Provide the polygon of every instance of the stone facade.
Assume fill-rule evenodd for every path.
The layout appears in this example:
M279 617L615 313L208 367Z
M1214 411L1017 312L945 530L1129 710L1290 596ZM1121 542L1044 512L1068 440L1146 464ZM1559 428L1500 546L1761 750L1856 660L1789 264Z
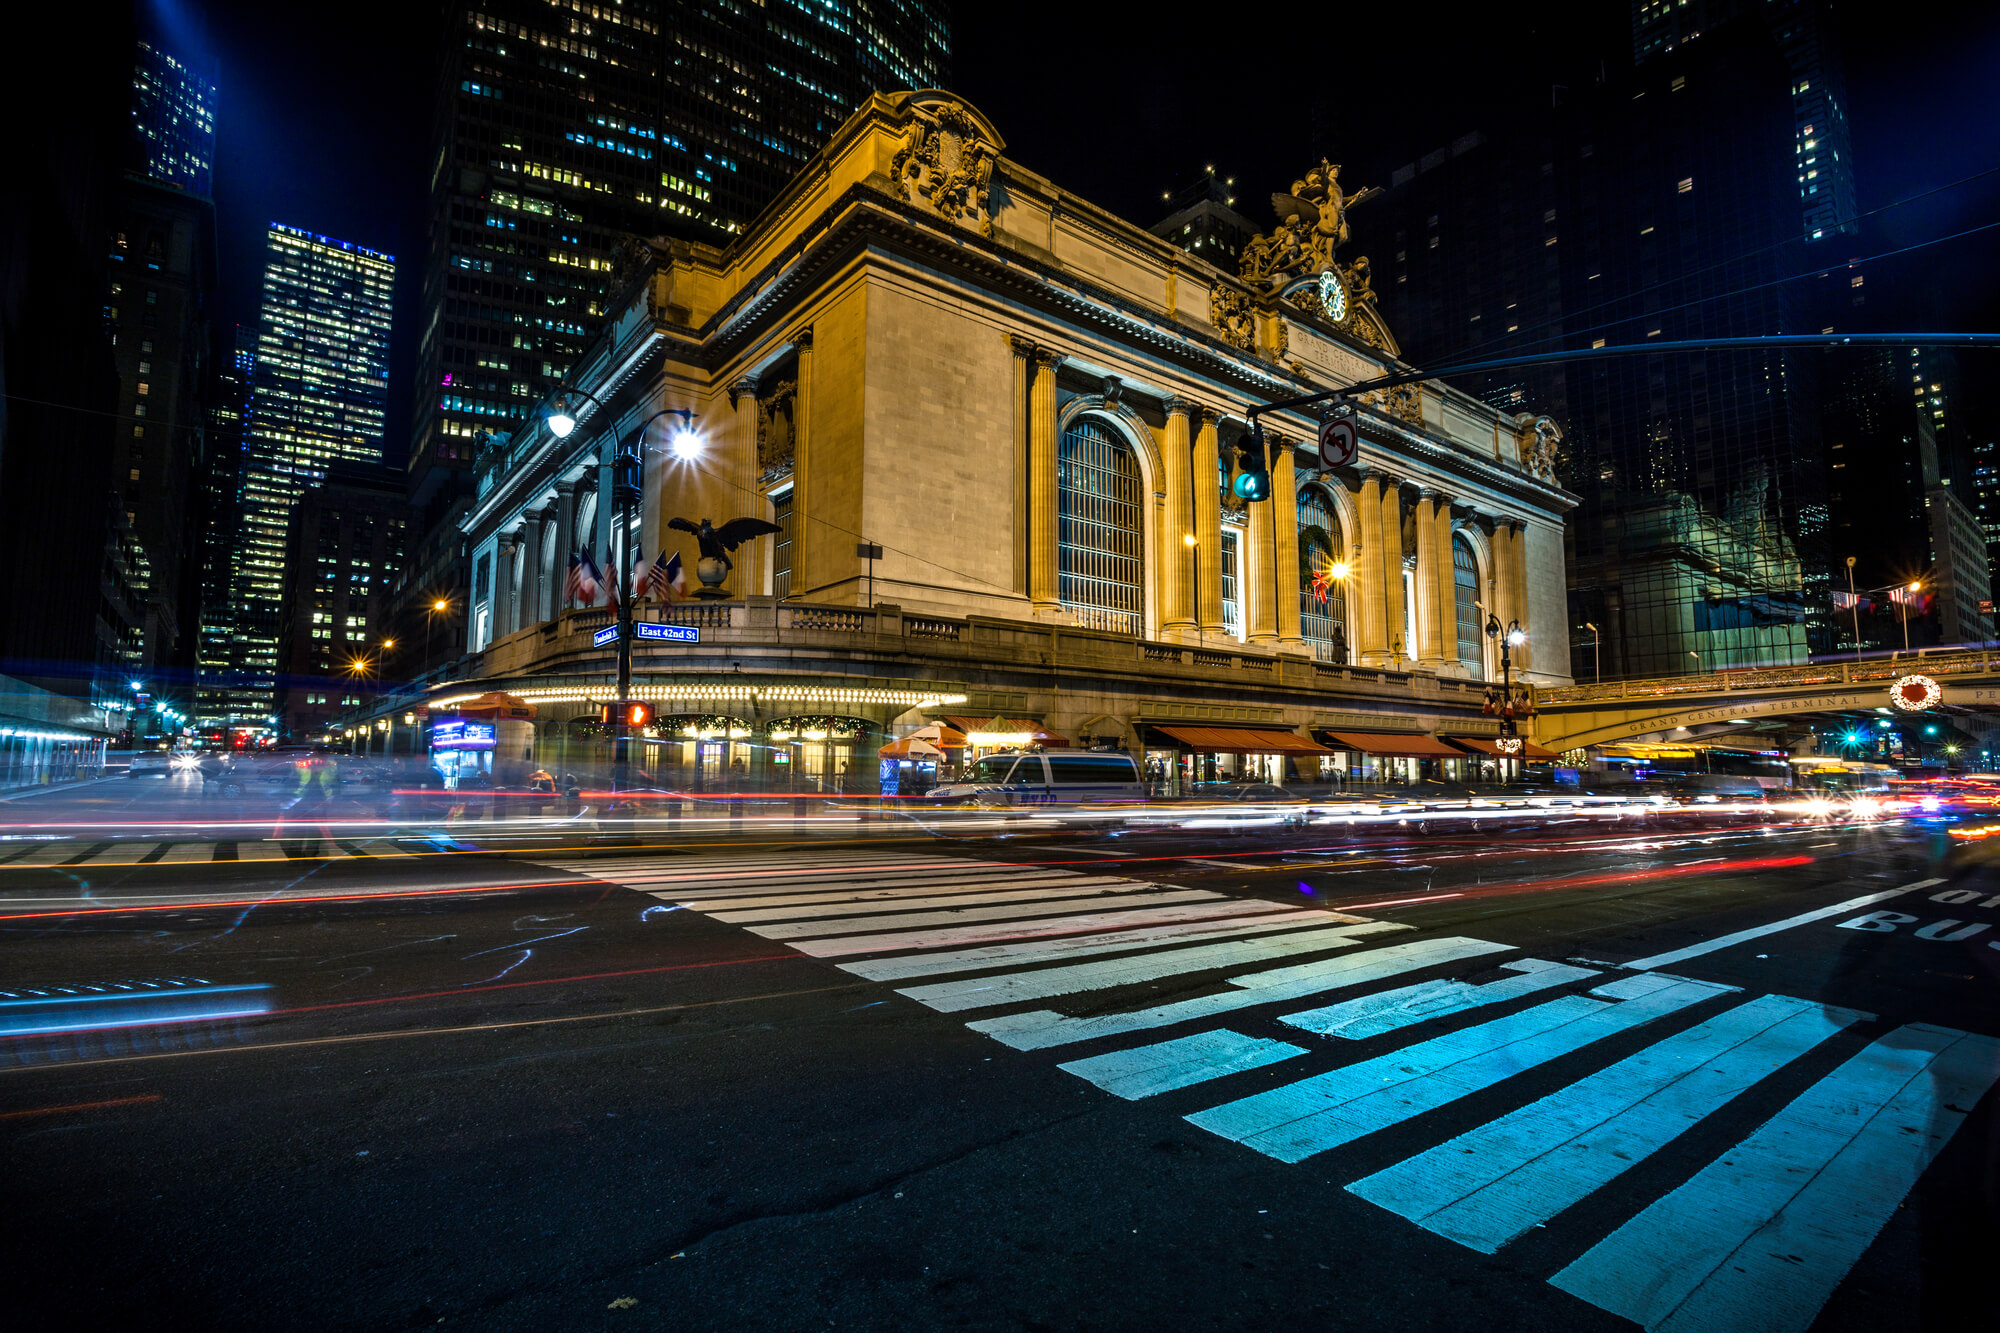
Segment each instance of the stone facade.
M783 529L740 546L725 586L734 600L641 609L641 617L700 624L702 644L640 646L634 682L719 716L776 718L787 690L835 693L894 678L894 696L851 711L884 733L946 712L1026 715L1065 735L1139 745L1153 720L1199 718L1290 729L1313 725L1474 732L1493 659L1462 661L1453 546L1474 554L1478 605L1530 634L1514 658L1519 680L1566 683L1566 654L1536 651L1535 636L1564 634L1563 517L1575 503L1536 456L1536 429L1437 383L1367 395L1357 412L1361 446L1354 467L1321 469L1313 410L1265 414L1274 455L1271 499L1245 505L1226 489L1248 408L1395 372L1395 342L1368 298L1356 297L1341 320L1231 276L1010 162L995 128L948 93L875 95L744 235L724 251L667 239L630 245L623 303L567 383L581 393L573 435L559 441L537 422L489 458L464 527L471 553L466 679L438 699L495 689L541 696L550 721L609 697L610 650L589 643L606 612L566 607L561 584L572 547L603 554L616 539L607 465L618 442L663 409L691 411L702 448L691 460L666 447L670 416L647 428L643 504L630 544L679 552L691 577L699 552L667 519L768 518ZM1335 516L1349 659L1301 626L1312 573L1300 549L1300 495L1307 489Z

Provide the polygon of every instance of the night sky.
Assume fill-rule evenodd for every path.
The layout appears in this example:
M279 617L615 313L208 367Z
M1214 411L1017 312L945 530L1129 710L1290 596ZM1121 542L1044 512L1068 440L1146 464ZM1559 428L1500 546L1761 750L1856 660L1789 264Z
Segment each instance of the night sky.
M1214 6L1210 11L1071 4L1057 9L960 4L953 85L999 127L1011 158L1141 225L1158 220L1160 195L1209 163L1238 180L1240 208L1267 223L1265 196L1288 183L1326 145L1351 185L1386 183L1388 171L1519 104L1547 98L1551 83L1581 87L1630 58L1628 7L1612 0L1575 8L1506 6L1398 7L1316 21L1307 7ZM213 0L185 11L218 60L220 76L216 186L222 271L219 325L254 319L264 224L278 220L392 253L399 267L388 456L400 463L408 424L439 20L434 6L365 0L331 9ZM2000 11L1876 3L1841 6L1857 178L1864 211L2000 163ZM1895 307L1899 327L2000 328L2000 230L1934 247L1905 262L1916 279L1905 293L1870 284L1874 302ZM1886 214L1878 224L1889 245L1910 245L2000 218L2000 176ZM2000 397L1980 385L2000 378L1967 365L1972 430L1985 436L2000 428Z

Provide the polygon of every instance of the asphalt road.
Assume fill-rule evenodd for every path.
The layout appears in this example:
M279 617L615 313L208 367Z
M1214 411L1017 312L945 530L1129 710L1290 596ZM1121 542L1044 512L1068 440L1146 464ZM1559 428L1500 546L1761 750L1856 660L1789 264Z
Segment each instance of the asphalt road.
M1993 1083L2000 1066L2000 875L1946 863L1942 830L1918 824L1644 826L1537 818L1492 826L1313 827L933 840L904 825L874 836L467 852L464 839L395 857L301 853L271 860L0 866L1 988L0 1141L13 1327L633 1329L1680 1328L1987 1328L2000 1196Z

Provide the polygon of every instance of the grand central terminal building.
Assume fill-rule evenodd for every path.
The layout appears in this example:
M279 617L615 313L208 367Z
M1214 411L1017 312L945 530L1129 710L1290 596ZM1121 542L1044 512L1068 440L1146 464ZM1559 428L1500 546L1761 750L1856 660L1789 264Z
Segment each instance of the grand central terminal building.
M1229 274L1010 161L998 128L948 92L874 95L776 200L724 250L666 239L628 245L620 297L598 341L566 380L564 437L536 417L485 454L464 531L471 552L465 660L424 702L432 719L497 693L533 720L498 739L498 764L578 765L602 759L599 705L616 696L610 610L565 595L571 551L677 552L696 571L697 542L668 522L763 517L777 530L741 543L709 597L639 604L636 619L695 630L699 642L636 641L632 695L657 707L639 762L675 785L736 781L875 788L877 748L933 721L973 734L1130 749L1168 786L1214 776L1466 774L1493 755L1498 723L1481 709L1501 671L1488 617L1525 632L1510 662L1517 683L1568 683L1563 517L1577 503L1554 476L1555 422L1501 413L1436 381L1363 395L1357 406L1359 448L1346 467L1322 466L1316 409L1265 413L1271 498L1246 503L1232 494L1251 408L1406 370L1369 290L1366 259L1339 255L1348 203L1334 166L1322 162L1277 201L1290 214ZM644 427L644 496L628 533L610 486L613 453Z

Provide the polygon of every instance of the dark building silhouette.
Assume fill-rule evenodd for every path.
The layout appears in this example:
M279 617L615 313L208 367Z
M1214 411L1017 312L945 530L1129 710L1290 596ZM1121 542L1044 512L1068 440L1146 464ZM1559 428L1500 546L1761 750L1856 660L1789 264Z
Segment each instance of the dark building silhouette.
M944 85L951 46L946 6L936 0L861 0L839 7L634 1L620 6L551 6L542 0L484 0L449 7L439 91L410 471L419 505L450 503L439 494L465 487L481 435L509 431L562 376L600 326L608 303L614 248L621 233L675 233L722 245L762 209L871 91Z
M1742 21L1649 59L1635 71L1468 134L1392 173L1388 193L1355 213L1356 251L1371 254L1383 311L1409 360L1419 365L1551 350L1807 331L1810 301L1794 282L1805 249L1797 225L1790 74L1765 31ZM1799 659L1830 641L1825 488L1811 357L1772 351L1727 351L1566 364L1458 380L1496 406L1550 413L1565 427L1564 483L1585 498L1569 522L1570 638L1574 670L1588 677L1599 638L1604 676L1640 676Z
M402 472L379 464L333 462L317 485L305 490L291 509L285 544L284 598L279 631L277 710L284 733L296 737L319 737L332 719L359 704L382 683L393 648L385 646L392 583L408 551L410 515Z
M1176 191L1163 192L1161 205L1165 216L1148 230L1233 274L1238 270L1244 247L1262 230L1237 207L1234 178L1218 176L1211 165Z

